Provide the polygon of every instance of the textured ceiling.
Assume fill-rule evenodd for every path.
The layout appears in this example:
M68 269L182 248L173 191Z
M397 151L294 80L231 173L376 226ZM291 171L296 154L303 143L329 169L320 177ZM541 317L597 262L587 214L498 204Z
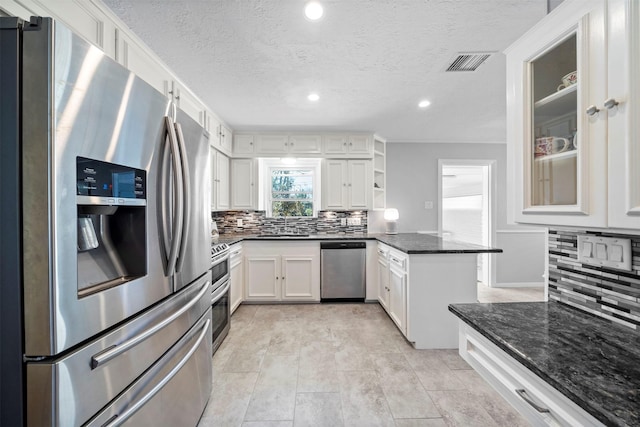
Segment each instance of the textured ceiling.
M501 51L546 14L547 0L326 0L324 17L318 22L308 22L303 15L305 0L103 0L139 37L151 47L204 102L235 130L301 129L374 131L391 141L478 142L503 142L505 138L505 59ZM498 51L475 72L444 73L445 69L459 51ZM418 109L417 102L425 97L433 103L426 110ZM309 92L317 92L321 99L313 104L306 99Z

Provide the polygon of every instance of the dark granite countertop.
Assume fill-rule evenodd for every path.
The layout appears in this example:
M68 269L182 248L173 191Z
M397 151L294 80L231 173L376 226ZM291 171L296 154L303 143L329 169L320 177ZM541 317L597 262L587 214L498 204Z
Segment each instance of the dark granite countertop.
M408 254L477 253L501 253L501 249L486 247L458 241L443 239L435 235L414 233L404 233L392 235L378 233L314 234L303 236L293 236L265 235L245 233L235 233L231 234L221 234L216 243L234 244L246 240L275 240L280 241L303 240L376 240Z
M635 330L619 325L612 324L604 320L556 302L538 302L534 303L455 304L449 305L449 310L549 384L603 423L617 426L640 425L640 334Z

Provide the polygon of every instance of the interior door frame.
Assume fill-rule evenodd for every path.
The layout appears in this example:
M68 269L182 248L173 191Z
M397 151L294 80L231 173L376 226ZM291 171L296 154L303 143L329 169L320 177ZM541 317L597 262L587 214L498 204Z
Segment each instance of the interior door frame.
M496 159L438 159L438 183L437 187L438 193L438 210L437 214L438 220L438 235L442 237L442 217L443 213L442 204L442 198L443 194L442 187L442 173L443 167L454 166L484 166L488 167L488 215L489 219L488 224L489 229L488 234L488 246L492 247L496 239L497 187ZM495 254L486 254L488 258L486 264L488 271L485 275L488 279L487 286L492 287L496 284L496 258Z

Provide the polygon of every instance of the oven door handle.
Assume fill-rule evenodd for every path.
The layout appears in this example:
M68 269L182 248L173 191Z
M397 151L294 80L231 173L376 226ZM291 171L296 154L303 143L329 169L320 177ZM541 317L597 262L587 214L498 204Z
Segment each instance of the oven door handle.
M91 361L91 366L92 370L100 366L141 343L170 324L192 307L201 299L210 288L211 282L207 280L196 296L179 310L167 318L137 335L119 344L109 347L102 351L92 356Z
M228 279L225 284L221 288L223 289L217 289L212 295L212 305L218 302L229 289L230 287L230 282Z
M181 232L181 240L180 249L177 258L176 273L181 271L184 262L187 245L187 241L189 233L190 218L191 210L190 174L184 137L180 123L175 123L175 127L178 147L180 155L182 180L183 201L183 205L178 207L178 209L182 209L184 217Z
M122 424L139 410L161 390L182 368L189 360L198 348L205 337L209 327L211 320L208 318L202 328L202 330L195 343L189 350L187 354L175 365L167 375L146 394L139 400L122 414L111 418L112 421L107 424L103 425L103 427L116 427Z

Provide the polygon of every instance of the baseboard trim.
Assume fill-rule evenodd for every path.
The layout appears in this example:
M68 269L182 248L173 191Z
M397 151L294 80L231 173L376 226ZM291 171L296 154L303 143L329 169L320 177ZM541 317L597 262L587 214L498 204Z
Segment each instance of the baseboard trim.
M507 282L503 283L496 283L490 288L509 288L530 287L544 287L546 283L542 282L524 282L516 283Z

